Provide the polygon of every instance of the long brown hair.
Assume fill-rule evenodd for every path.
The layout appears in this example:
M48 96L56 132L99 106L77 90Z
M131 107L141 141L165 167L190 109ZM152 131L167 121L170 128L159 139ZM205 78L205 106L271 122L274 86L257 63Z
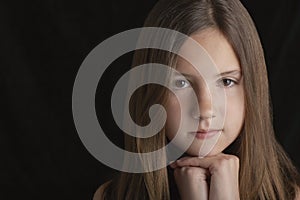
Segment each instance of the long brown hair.
M161 27L172 29L188 35L209 28L217 29L222 33L231 45L238 57L244 78L245 104L245 117L243 129L240 134L237 141L233 143L236 155L240 158L240 165L239 186L241 199L294 199L299 185L298 172L275 138L273 127L267 75L263 51L254 23L246 10L238 0L161 0L154 7L146 20L144 26ZM169 185L167 168L151 172L138 174L125 173L123 172L105 188L103 199L149 199L153 200L162 199L170 199ZM159 103L163 105L166 101L166 88L154 85L147 85L139 89L132 98L130 110L133 118L137 124L142 125L149 123L148 112L149 107L155 103ZM143 139L125 136L125 150L142 153L156 150L163 147L167 143L164 129L151 138ZM169 52L150 49L135 51L133 67L144 63L157 62L173 66L176 61L176 56Z

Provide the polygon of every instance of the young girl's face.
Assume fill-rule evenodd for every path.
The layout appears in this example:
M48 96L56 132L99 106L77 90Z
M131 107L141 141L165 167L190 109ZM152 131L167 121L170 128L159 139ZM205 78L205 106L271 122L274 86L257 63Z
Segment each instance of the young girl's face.
M177 63L176 70L183 74L187 80L172 78L171 85L175 90L177 94L183 101L187 102L193 89L197 97L199 112L195 113L195 108L188 103L184 103L184 106L180 109L179 103L176 96L170 92L168 100L166 104L167 115L166 130L166 135L170 141L174 138L179 128L180 120L184 120L190 123L197 123L198 130L190 130L187 126L180 129L180 141L187 140L193 135L193 141L187 151L187 153L193 156L199 156L214 155L220 153L236 139L242 128L244 120L244 90L241 69L237 58L231 46L223 35L218 31L214 29L208 29L192 35L191 38L198 42L207 52L215 64L215 66L219 72L216 76L209 81L203 79L196 69L187 61L179 57ZM214 92L218 93L218 90L222 90L225 95L221 101L212 99L211 91L211 87L215 87ZM223 101L224 106L221 105Z

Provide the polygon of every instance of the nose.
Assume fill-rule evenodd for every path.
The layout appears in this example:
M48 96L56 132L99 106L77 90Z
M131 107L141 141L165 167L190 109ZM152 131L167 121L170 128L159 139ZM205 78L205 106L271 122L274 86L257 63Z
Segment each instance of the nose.
M193 117L196 119L202 119L200 120L208 119L216 117L215 116L213 112L212 97L211 92L208 86L204 83L195 88L194 89L197 96L198 103L199 104L194 106L198 106L198 109L194 109L193 110ZM198 113L197 111L198 110Z

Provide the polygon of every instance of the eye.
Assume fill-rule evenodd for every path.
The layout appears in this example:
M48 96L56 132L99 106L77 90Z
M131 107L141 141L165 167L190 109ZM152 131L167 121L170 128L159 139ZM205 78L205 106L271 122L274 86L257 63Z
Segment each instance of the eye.
M175 80L174 83L175 88L180 89L185 88L190 86L190 83L188 81L184 80L180 80L182 79L178 80Z
M225 87L229 87L228 88L233 86L238 82L236 81L231 79L225 78L221 79L220 82L221 86Z

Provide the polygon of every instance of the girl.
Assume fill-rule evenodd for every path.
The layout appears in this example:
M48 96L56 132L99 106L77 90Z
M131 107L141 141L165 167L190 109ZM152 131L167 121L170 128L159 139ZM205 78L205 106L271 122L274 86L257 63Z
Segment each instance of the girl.
M197 120L199 127L194 133L195 139L182 157L165 168L147 173L129 173L121 172L119 176L104 184L97 190L94 196L94 200L107 199L149 199L153 200L164 199L254 199L300 199L299 192L300 183L298 173L280 145L276 142L273 131L269 97L267 74L262 47L255 27L247 11L238 0L160 0L146 19L145 26L150 27L163 27L181 32L189 36L199 43L208 53L220 73L216 82L217 87L224 89L225 93L226 107L225 119L222 127L211 127L211 122L220 118L220 114L211 103L209 90L203 79L187 61L169 52L152 49L139 50L135 52L133 67L146 63L161 63L176 68L180 73L185 74L186 79L174 79L173 86L180 95L187 96L193 89L197 97L201 113L194 113L189 116L185 115L188 120ZM181 111L176 96L163 87L149 84L138 89L132 97L130 111L135 122L140 125L145 125L149 124L148 109L153 104L162 104L166 109L168 118L164 128L155 136L148 138L137 138L125 135L125 150L141 153L154 151L161 148L173 139L178 129ZM208 140L217 135L218 139L211 151L202 158L199 157L199 150L204 143L204 139Z

